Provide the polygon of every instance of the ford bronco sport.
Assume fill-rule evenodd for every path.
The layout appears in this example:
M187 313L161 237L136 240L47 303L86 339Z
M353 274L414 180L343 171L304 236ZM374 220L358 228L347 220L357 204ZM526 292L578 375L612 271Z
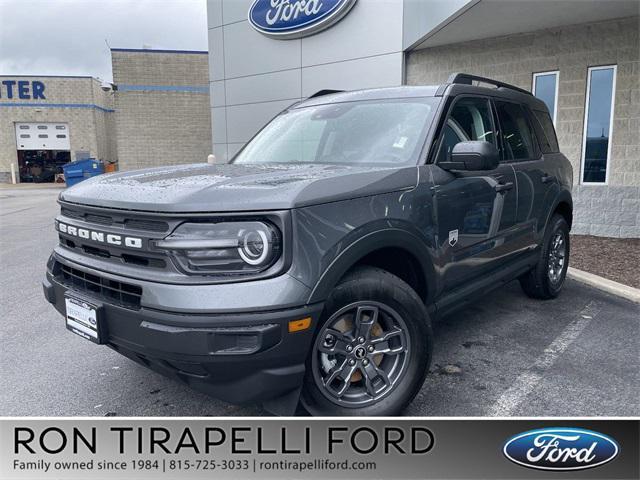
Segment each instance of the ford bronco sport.
M295 104L274 118L226 165L194 164L104 175L84 181L60 194L61 211L54 224L60 239L48 263L43 293L65 318L68 329L192 387L233 403L261 402L272 412L291 415L300 404L313 415L391 415L399 413L417 394L428 372L432 348L431 322L516 278L527 295L541 299L555 298L563 286L569 259L569 231L572 221L572 166L560 151L546 104L517 87L480 77L456 73L444 85L388 88L348 92L324 91Z

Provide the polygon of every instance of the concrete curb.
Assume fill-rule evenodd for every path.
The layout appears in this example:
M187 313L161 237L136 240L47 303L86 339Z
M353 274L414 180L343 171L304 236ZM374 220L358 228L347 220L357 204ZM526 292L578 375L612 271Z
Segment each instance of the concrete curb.
M567 273L568 277L580 282L604 291L627 299L640 304L640 290L599 276L588 272L569 267Z

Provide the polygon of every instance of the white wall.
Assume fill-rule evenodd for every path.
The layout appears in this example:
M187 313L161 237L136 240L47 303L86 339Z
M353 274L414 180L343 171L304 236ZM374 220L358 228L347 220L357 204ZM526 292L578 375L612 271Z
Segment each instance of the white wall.
M255 132L280 111L293 103L322 89L354 89L401 85L403 81L403 0L359 0L345 18L330 28L312 36L294 40L278 40L266 37L253 29L246 18L253 0L208 0L208 14L212 124L214 151L218 160L229 160Z

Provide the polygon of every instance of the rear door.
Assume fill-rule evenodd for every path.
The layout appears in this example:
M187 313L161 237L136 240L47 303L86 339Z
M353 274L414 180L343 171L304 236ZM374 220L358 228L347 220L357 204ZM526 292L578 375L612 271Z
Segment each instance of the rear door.
M443 287L448 290L472 281L488 271L499 267L511 248L508 241L509 235L516 223L517 198L515 174L511 165L502 164L492 171L464 172L447 172L437 167L438 162L447 161L453 148L458 142L476 140L490 142L497 146L496 126L493 118L490 99L478 96L463 96L455 99L445 121L440 138L434 174L434 211L436 218L438 247L440 254Z
M554 125L549 112L545 110L533 110L526 108L527 112L531 121L536 139L542 153L543 163L541 167L543 173L539 179L546 187L541 190L540 197L534 200L541 202L540 207L542 213L539 217L536 225L538 242L543 237L546 226L545 221L548 217L553 206L556 196L560 193L560 178L562 178L562 169L566 158L560 153Z
M553 174L548 167L538 142L533 125L534 120L526 107L518 103L496 99L494 103L500 127L500 140L504 164L510 164L515 170L517 182L517 195L516 236L513 243L517 253L535 248L538 243L539 232L543 231L546 220L546 215L553 199L554 187L557 183Z

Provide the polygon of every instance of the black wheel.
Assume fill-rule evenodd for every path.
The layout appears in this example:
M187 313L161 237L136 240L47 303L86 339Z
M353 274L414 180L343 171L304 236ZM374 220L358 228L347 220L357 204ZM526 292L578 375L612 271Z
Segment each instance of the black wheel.
M322 416L394 415L402 411L413 399L421 387L429 367L432 348L432 334L428 314L422 301L410 286L397 277L383 270L371 267L362 267L346 276L336 287L329 297L308 358L301 400L304 407L310 414Z
M563 216L555 214L546 229L538 263L532 270L519 279L523 290L529 297L540 299L549 299L557 297L561 290L565 280L570 257L570 245L569 228Z

